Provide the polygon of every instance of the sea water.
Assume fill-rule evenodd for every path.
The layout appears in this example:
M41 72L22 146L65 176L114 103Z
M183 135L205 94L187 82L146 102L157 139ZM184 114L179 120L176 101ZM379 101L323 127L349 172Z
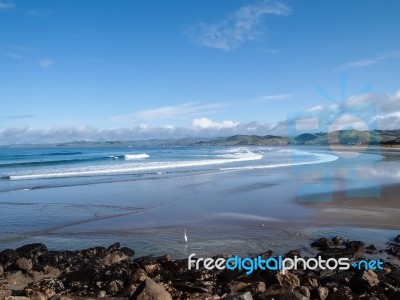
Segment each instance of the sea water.
M309 209L293 205L292 201L299 183L293 170L297 168L308 170L311 175L317 170L331 168L341 160L334 152L321 149L303 148L255 147L190 147L58 148L0 148L0 155L0 249L17 246L30 242L42 242L54 249L76 249L98 245L106 245L118 241L137 250L139 254L171 254L184 257L186 252L194 250L202 254L259 252L268 249L285 249L296 245L305 238L304 228L310 225L305 222ZM188 243L183 242L183 230L187 229ZM374 161L372 156L366 160Z

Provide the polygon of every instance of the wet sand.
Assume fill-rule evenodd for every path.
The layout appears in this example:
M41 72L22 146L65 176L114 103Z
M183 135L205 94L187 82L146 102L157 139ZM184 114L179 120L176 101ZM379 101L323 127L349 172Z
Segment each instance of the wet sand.
M314 217L316 223L328 223L337 224L343 226L353 226L373 228L394 229L400 229L400 183L381 187L381 195L377 197L348 198L347 191L338 191L333 193L333 201L328 203L320 202L312 202L304 203L298 202L301 206L311 207L316 210Z
M175 257L185 257L192 252L213 255L224 253L244 254L261 252L270 249L280 253L307 245L310 239L322 236L330 237L339 234L347 238L367 239L378 245L383 245L388 237L395 235L400 227L398 220L400 206L396 196L400 191L399 179L400 161L399 151L377 150L385 159L372 155L350 160L342 159L327 163L293 167L234 171L173 177L165 176L156 179L94 184L93 185L24 191L0 195L4 213L14 217L2 225L0 248L14 248L30 242L44 242L54 249L79 249L96 245L106 245L119 241L135 249L139 255L160 255L168 253ZM335 191L331 202L305 203L297 199L299 189L305 184L316 183L327 172ZM356 177L347 178L345 174L354 169L360 169L363 177L374 178L383 186L381 195L377 198L348 198L342 187L349 186L351 190L364 188ZM25 224L32 224L31 231L20 229L22 219ZM187 230L189 244L183 243L183 229ZM315 198L321 197L316 193Z

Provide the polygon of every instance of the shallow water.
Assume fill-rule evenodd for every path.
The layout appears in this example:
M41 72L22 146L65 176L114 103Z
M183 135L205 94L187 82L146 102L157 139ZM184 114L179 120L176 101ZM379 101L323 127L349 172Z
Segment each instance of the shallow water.
M381 246L390 237L396 236L391 230L363 229L340 227L335 224L316 224L312 217L316 210L295 204L294 199L308 199L308 194L328 193L332 190L372 187L399 181L396 171L399 165L398 160L382 160L380 154L366 154L349 159L325 149L299 148L240 147L236 148L163 148L129 149L28 149L8 150L2 149L0 171L4 179L0 181L0 212L1 216L0 239L0 249L17 246L30 242L43 242L53 249L77 249L98 245L106 246L117 241L136 250L138 255L152 254L157 255L168 253L176 257L184 257L193 252L204 255L223 253L245 254L262 252L271 249L278 253L300 247L305 248L311 238L339 234L349 238L363 238ZM190 241L186 244L182 241L185 228ZM76 158L77 162L64 162ZM48 161L41 165L41 159Z

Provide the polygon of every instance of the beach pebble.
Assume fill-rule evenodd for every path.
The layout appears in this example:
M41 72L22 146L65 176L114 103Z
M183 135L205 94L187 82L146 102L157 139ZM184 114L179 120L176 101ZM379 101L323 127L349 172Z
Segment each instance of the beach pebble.
M3 299L12 295L12 291L10 290L2 289L0 285L0 299Z
M22 257L18 259L17 260L15 263L16 267L21 270L26 271L27 271L31 270L33 266L32 261L27 259L28 258Z
M384 268L383 271L384 274L389 274L391 271L391 269L389 268Z
M319 287L317 291L318 291L318 296L320 300L324 300L327 299L327 298L329 294L329 289L325 287Z
M313 275L312 276L308 276L307 275L306 286L310 286L311 288L315 288L319 287L320 283L319 285L319 280L317 276Z
M39 292L34 292L36 293L33 293L30 297L31 300L46 300L50 298L51 297L48 297Z
M160 285L156 283L156 282L149 278L146 278L145 281L140 284L135 292L130 299L131 300L172 300L172 296Z
M278 271L276 275L276 278L278 282L281 286L300 286L300 282L299 278L295 275L288 271L286 271L284 275L282 271Z
M229 300L253 300L253 298L250 292L245 292L243 293L239 293L231 295L226 296L226 297L220 299Z
M123 289L123 285L124 285L122 281L120 280L112 280L108 285L107 290L106 290L109 295L114 296L120 291Z
M380 282L376 273L373 271L369 269L370 270L364 270L358 273L351 279L350 286L351 286L353 291L361 293L370 291L373 288L377 286Z
M130 258L130 256L125 255L125 254L118 250L117 250L107 254L102 260L102 263L106 266L112 266L110 265L116 264L124 260L126 260Z
M309 298L310 296L310 292L308 288L304 286L302 286L297 289L303 296L304 296Z

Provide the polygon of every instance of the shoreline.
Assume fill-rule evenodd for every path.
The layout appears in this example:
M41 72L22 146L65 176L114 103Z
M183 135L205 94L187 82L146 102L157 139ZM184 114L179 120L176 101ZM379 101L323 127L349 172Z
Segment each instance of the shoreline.
M259 253L265 246L279 253L283 253L301 244L306 245L310 239L331 234L338 234L351 239L362 239L370 237L363 232L363 228L379 228L397 230L396 185L390 193L391 201L378 200L379 205L373 205L377 200L365 199L347 199L344 192L334 192L333 202L327 203L292 203L300 185L315 182L317 173L323 168L337 171L330 179L338 188L346 179L341 170L349 167L345 159L333 162L289 168L246 170L234 172L186 175L178 178L170 177L148 180L112 182L93 185L59 187L55 189L36 189L2 195L3 213L9 217L4 224L3 246L15 248L27 243L43 242L53 249L77 249L100 245L109 245L117 241L134 248L140 255L169 253L175 258L185 257L188 251L210 255L222 253ZM398 171L399 156L395 154L378 161L382 177ZM378 245L394 232L383 230L371 234L372 242ZM24 220L35 229L14 233L16 220ZM187 250L182 242L183 229L187 229L190 243ZM383 177L381 182L393 182L394 177L389 180ZM365 167L364 160L360 160L358 166ZM61 202L55 199L62 194ZM367 155L368 164L372 161ZM383 195L387 194L384 187Z
M0 252L0 299L49 299L53 300L86 299L231 299L328 299L373 299L398 299L400 295L400 234L392 240L387 241L387 249L378 249L367 242L345 240L337 235L331 239L321 238L314 240L309 248L316 252L315 257L324 257L347 258L352 262L362 259L379 259L383 261L382 270L368 270L351 267L347 271L315 269L311 270L290 270L285 272L270 270L255 270L247 276L244 270L208 270L204 268L188 270L188 259L174 260L169 255L155 256L134 257L134 250L114 244L107 248L97 247L76 251L50 251L44 244L28 244L14 250L7 249ZM302 250L294 249L285 254L285 258L305 257ZM259 255L265 259L276 258L271 250L266 249ZM232 257L227 255L214 257L214 259Z
M354 227L369 228L399 230L400 226L398 217L400 214L400 201L398 197L400 190L400 184L391 184L381 187L381 195L378 197L364 197L354 198L348 197L346 190L334 191L332 195L332 202L301 202L296 199L296 204L302 206L314 209L313 221L317 224L340 224L345 227ZM315 195L316 199L320 195Z

